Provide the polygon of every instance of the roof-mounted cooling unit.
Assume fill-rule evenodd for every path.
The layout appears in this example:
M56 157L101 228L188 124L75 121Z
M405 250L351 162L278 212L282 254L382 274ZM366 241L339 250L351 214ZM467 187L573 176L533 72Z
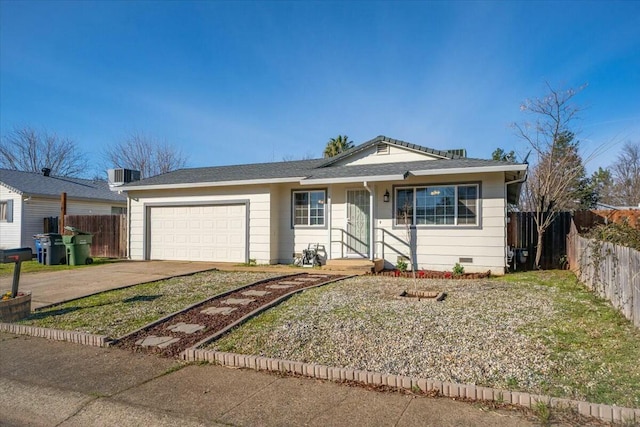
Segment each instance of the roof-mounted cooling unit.
M131 182L140 180L140 171L133 170L127 169L120 168L116 169L108 169L108 177L109 185L113 187L116 186L120 186Z
M447 153L451 155L460 157L461 158L466 158L467 156L467 154L466 149L450 149L452 150L447 150Z

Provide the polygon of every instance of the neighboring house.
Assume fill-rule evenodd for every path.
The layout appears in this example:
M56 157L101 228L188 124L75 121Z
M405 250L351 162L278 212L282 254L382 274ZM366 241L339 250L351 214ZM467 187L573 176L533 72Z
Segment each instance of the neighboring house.
M126 212L126 198L120 194L110 191L107 182L65 177L50 176L48 172L43 174L4 169L0 169L0 248L30 247L34 249L33 235L44 232L44 217L59 217L61 210L61 193L67 193L67 215L100 215Z
M326 259L351 258L384 259L387 267L395 266L399 257L411 254L407 234L414 232L417 267L423 269L451 270L455 263L461 263L467 272L482 272L490 270L495 274L503 274L507 259L506 236L506 211L508 203L516 203L527 171L527 164L465 158L452 154L380 136L332 158L245 165L182 169L124 185L120 189L128 193L130 218L129 253L136 260L150 259L243 262L253 259L258 263L292 263L294 253L299 253L310 244L325 245Z

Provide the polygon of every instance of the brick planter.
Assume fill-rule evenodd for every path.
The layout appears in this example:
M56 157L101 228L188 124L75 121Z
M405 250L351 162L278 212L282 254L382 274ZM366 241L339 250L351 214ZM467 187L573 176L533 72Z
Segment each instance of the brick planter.
M421 279L476 279L487 278L491 276L491 272L489 271L482 273L466 273L455 275L451 272L447 272L427 270L418 270L416 273L416 278ZM407 272L402 272L399 270L384 270L377 273L372 273L372 275L381 276L394 277L413 278L413 273L409 271Z
M10 299L4 300L0 300L0 322L14 322L29 316L31 309L31 293L20 293L23 294Z

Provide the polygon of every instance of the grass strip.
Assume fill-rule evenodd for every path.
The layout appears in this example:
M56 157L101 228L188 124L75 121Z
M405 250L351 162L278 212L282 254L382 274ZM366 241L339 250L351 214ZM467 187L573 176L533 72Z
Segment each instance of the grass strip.
M48 308L33 313L27 318L19 322L23 324L104 335L114 338L121 336L169 314L209 297L242 285L277 275L272 273L236 272L209 271L192 275L158 281L117 290L109 291Z

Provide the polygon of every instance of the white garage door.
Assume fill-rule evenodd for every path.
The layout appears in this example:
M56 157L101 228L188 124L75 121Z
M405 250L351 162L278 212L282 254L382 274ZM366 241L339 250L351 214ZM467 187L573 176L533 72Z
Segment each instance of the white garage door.
M149 216L150 224L149 230L150 234L148 241L150 245L149 258L159 260L182 260L199 261L246 262L246 205L241 205L182 206L168 207L151 207Z

